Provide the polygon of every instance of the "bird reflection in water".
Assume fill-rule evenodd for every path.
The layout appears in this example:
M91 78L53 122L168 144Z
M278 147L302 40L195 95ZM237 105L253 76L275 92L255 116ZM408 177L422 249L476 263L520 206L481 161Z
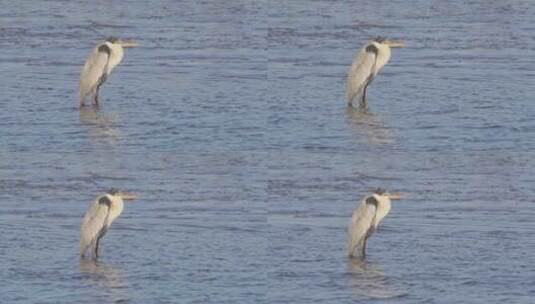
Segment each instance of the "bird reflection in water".
M378 264L372 263L359 259L348 259L348 272L350 276L350 284L354 297L358 299L388 299L401 297L407 294L406 290L391 283L389 279L387 278Z
M98 107L84 107L80 109L80 121L83 125L87 126L88 132L90 136L93 140L97 140L102 141L102 140L109 141L113 142L119 139L120 135L118 131L114 127L116 118L115 115L100 112Z
M350 107L347 107L346 112L347 119L348 121L356 132L364 136L370 144L380 145L389 144L394 142L392 138L389 130L384 124L380 117L369 112L366 109Z
M128 283L124 276L123 272L115 266L107 265L97 261L91 260L80 260L80 272L85 282L95 287L96 292L95 296L111 300L112 303L119 303L130 301Z

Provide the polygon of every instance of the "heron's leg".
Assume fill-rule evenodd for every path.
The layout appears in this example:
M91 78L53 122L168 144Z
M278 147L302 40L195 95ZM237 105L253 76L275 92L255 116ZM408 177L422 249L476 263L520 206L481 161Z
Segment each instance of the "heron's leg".
M96 87L94 94L94 103L97 107L99 104L99 102L98 97L100 85Z
M365 236L363 243L361 247L361 255L362 259L364 259L366 255L365 251L366 251L367 236L366 238Z
M93 255L95 260L96 259L98 258L98 251L100 238L97 238L96 242L95 240L94 253Z
M366 96L367 84L364 88L361 101L360 104L360 105L363 109L367 109L367 103Z
M95 89L94 102L97 107L99 104L98 97L100 86L106 81L107 75L105 72L100 78L98 83Z

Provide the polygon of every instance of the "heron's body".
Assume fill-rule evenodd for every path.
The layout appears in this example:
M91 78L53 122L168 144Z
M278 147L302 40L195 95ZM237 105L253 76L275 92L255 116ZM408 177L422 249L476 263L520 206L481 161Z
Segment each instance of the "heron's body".
M93 258L98 258L98 248L100 239L104 236L112 223L122 212L124 207L122 198L106 194L101 196L97 197L84 217L81 227L80 242L80 254L83 258L90 248Z
M111 38L99 44L92 50L85 63L80 76L79 92L80 94L80 106L83 106L86 98L91 95L94 103L98 106L98 95L100 87L106 80L115 67L121 62L124 56L124 47L131 47L136 45L135 43L113 38Z
M98 256L98 251L100 239L104 236L114 220L121 215L124 208L124 203L123 199L133 199L133 197L123 194L115 190L110 191L110 192L100 196L95 199L86 213L83 220L80 231L80 241L79 248L81 257L84 257L89 249L91 254L95 260Z
M359 99L360 106L365 108L367 107L366 94L367 87L381 70L388 62L391 56L391 47L402 47L403 43L386 40L378 37L377 39L369 42L359 50L353 62L347 77L346 94L348 105L353 105L354 99Z
M382 219L388 214L391 208L391 202L389 194L375 193L364 198L357 209L353 213L350 225L348 231L348 241L347 248L349 257L353 257L356 249L359 248L361 258L365 257L366 244L367 240L377 228Z

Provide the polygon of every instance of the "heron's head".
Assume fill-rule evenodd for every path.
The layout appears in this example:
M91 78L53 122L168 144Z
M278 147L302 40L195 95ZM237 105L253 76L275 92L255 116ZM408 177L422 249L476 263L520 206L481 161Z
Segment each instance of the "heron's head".
M118 44L122 46L124 48L129 48L138 46L138 43L132 40L121 39L116 37L110 37L105 40L113 44Z
M387 39L381 36L377 36L379 37L376 37L372 40L379 43L382 43Z
M377 42L378 43L386 45L392 48L399 47L404 47L405 45L403 41L400 41L390 40L383 37L376 37L373 41Z
M116 188L111 188L111 189L107 191L107 194L114 196L117 196L123 199L124 200L134 200L138 197L136 195L128 193L125 193Z
M374 194L384 197L386 197L390 199L391 200L399 200L404 197L403 196L403 195L399 193L394 193L392 194L390 193L386 190L382 188L377 188L374 192Z

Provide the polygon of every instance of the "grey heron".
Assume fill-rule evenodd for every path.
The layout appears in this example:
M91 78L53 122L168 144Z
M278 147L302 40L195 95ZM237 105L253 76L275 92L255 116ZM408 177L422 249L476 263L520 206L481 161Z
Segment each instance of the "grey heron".
M98 106L98 95L100 86L104 83L111 72L121 61L124 55L124 48L128 48L137 46L136 42L129 40L124 40L116 38L108 38L107 40L97 45L91 52L87 59L81 72L79 85L80 101L80 107L84 106L84 103L87 96L91 95L93 99L94 104Z
M361 258L365 258L366 243L368 238L373 234L380 222L389 212L391 208L391 200L396 200L401 198L401 194L391 194L381 189L377 189L374 193L366 197L361 201L360 205L353 213L351 221L348 230L348 245L347 243L348 255L350 258L354 256L355 250L359 246Z
M379 37L365 44L358 52L353 62L347 77L346 92L347 101L349 106L353 106L353 100L360 97L360 107L367 108L366 91L368 86L381 69L387 64L391 56L391 52L390 48L399 47L404 47L404 43L400 41L395 41L389 40Z
M104 236L112 223L123 211L123 200L132 200L137 199L135 195L123 193L116 189L112 188L106 193L97 197L93 202L85 215L81 225L80 236L80 242L79 247L80 251L80 255L83 259L89 249L93 259L97 259L100 239Z

